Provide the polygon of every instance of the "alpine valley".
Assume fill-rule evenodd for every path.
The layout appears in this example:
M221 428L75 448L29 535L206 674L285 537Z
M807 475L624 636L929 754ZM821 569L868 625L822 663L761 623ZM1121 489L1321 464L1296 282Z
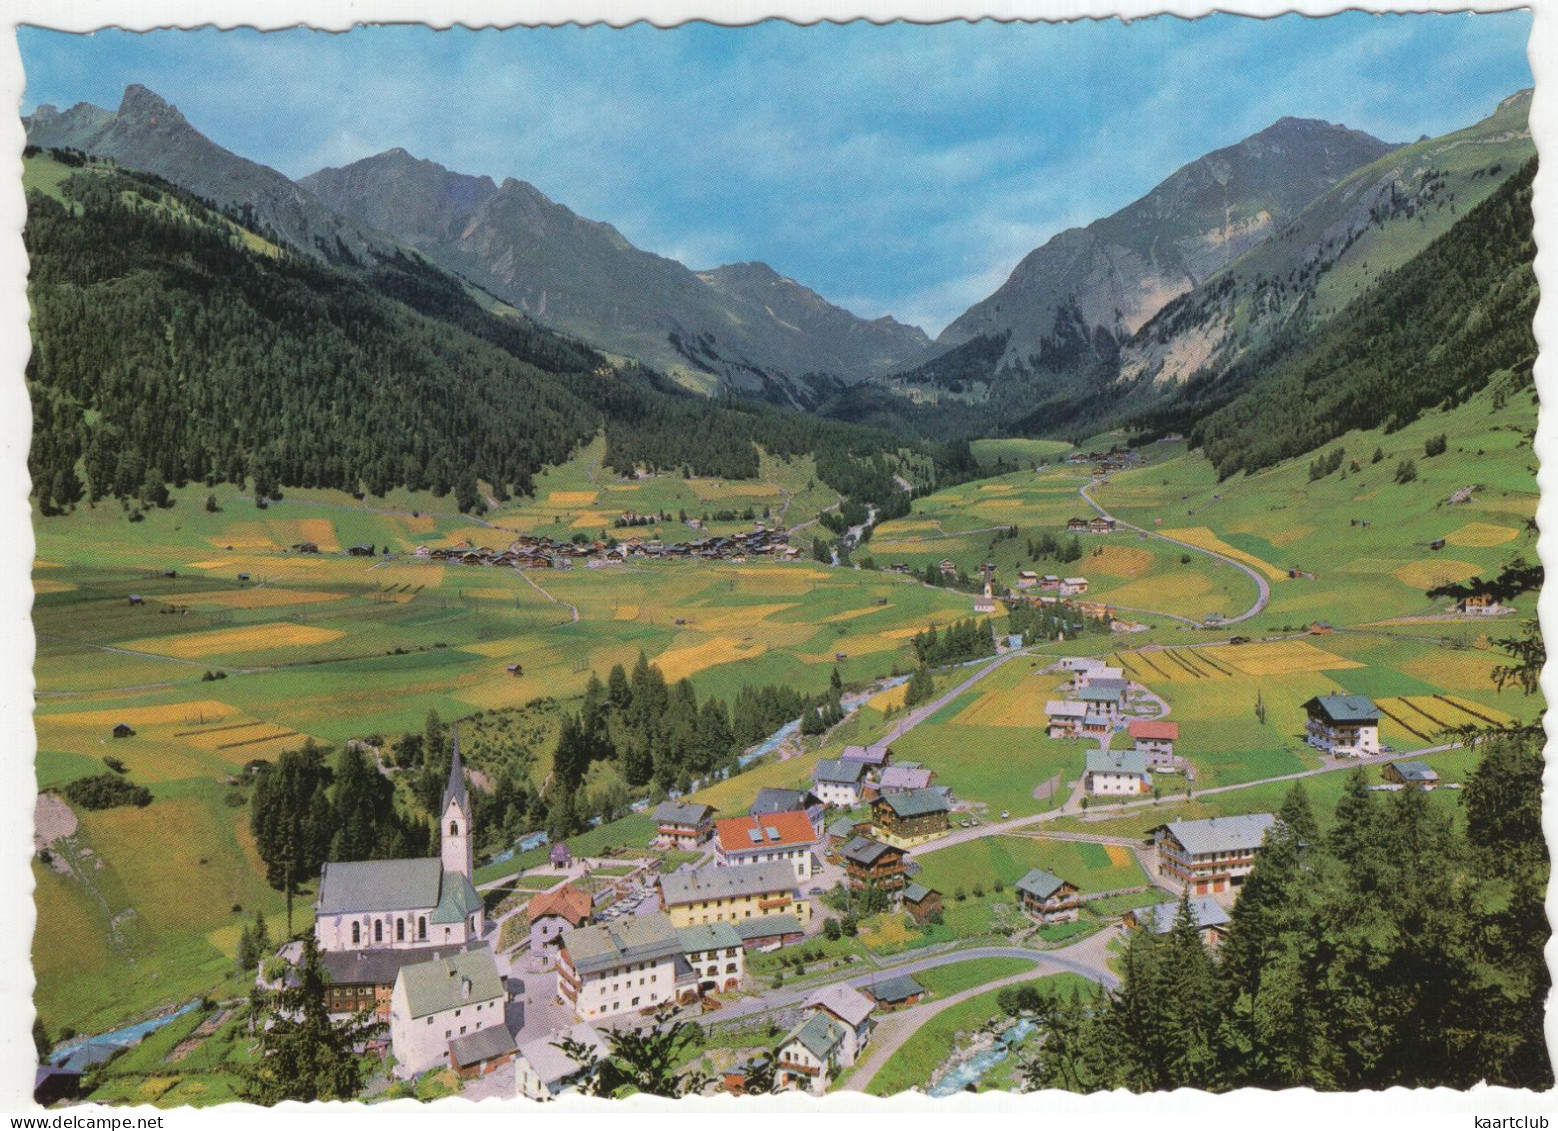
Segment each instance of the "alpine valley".
M1134 204L1026 249L1006 281L932 337L891 317L863 319L761 261L692 267L640 247L526 182L447 168L398 148L294 179L220 146L149 88L131 84L117 108L40 106L25 119L36 656L36 1099L171 1107L247 1101L760 1092L1455 1087L1551 1088L1547 993L1536 506L1531 91L1517 91L1460 130L1403 144L1323 121L1290 117L1174 171Z

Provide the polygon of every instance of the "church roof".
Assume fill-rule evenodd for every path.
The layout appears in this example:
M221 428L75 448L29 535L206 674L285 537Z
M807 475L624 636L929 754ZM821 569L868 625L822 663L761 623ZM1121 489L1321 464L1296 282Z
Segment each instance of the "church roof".
M458 731L455 727L452 736L453 749L449 779L444 793L442 806L440 812L446 812L451 802L456 802L462 810L468 813L470 809L463 773L463 766L458 743Z
M435 858L344 862L326 863L322 874L316 906L318 915L431 908L439 905L444 876L441 861Z
M482 901L469 878L460 873L444 872L439 899L431 917L431 922L435 924L462 923L468 916L481 909Z

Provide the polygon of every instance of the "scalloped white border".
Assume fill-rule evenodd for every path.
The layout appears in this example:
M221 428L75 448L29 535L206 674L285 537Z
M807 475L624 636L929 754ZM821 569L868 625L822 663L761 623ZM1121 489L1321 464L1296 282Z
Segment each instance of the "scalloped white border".
M8 30L0 52L0 170L0 413L0 705L0 860L0 981L0 1112L30 1113L31 1026L31 817L35 787L30 699L33 640L29 618L33 545L26 466L30 413L22 376L28 354L26 260L20 236L25 209L20 179L22 71L14 28L25 23L79 33L110 26L136 29L247 26L270 30L299 24L341 32L361 23L424 23L435 27L648 22L664 27L699 19L736 26L778 16L797 22L979 19L1067 21L1171 14L1193 18L1216 12L1267 17L1293 12L1319 17L1341 11L1428 12L1535 10L1529 56L1536 84L1531 123L1542 162L1534 184L1539 252L1536 267L1543 294L1537 320L1537 385L1547 406L1558 391L1558 366L1549 347L1558 339L1558 210L1551 205L1557 172L1547 157L1558 150L1558 0L1429 0L1420 3L1241 0L1217 4L1146 0L708 0L537 0L524 4L474 0L9 0L0 16ZM320 1128L364 1127L417 1116L447 1124L450 1116L487 1121L491 1117L591 1127L628 1115L636 1127L671 1128L687 1119L739 1121L744 1131L794 1124L798 1115L838 1122L886 1118L911 1127L965 1117L1023 1122L1055 1116L1073 1124L1148 1120L1153 1129L1203 1128L1209 1120L1296 1129L1324 1119L1342 1127L1389 1126L1471 1129L1474 1115L1544 1115L1558 1126L1558 1096L1484 1088L1463 1094L1446 1089L1341 1095L1247 1090L1219 1097L1193 1091L1154 1096L1041 1094L960 1096L937 1101L914 1095L882 1100L841 1094L818 1100L795 1095L740 1101L722 1097L672 1102L643 1098L617 1103L572 1099L546 1106L451 1099L432 1104L286 1106L273 1113L242 1105L168 1112L164 1127L206 1123L257 1131L279 1117ZM1558 472L1548 458L1556 452L1552 413L1544 408L1538 420L1540 557L1552 569L1558 544ZM1544 824L1550 844L1558 844L1558 766L1549 766L1544 785ZM1554 628L1558 594L1545 590L1538 605L1545 630ZM1558 672L1548 670L1542 683L1549 702L1558 702ZM131 1109L74 1108L65 1114L126 1116ZM1549 1011L1548 1046L1558 1049L1558 1015ZM1548 891L1548 917L1558 923L1557 883ZM1549 942L1549 967L1558 953L1558 941Z

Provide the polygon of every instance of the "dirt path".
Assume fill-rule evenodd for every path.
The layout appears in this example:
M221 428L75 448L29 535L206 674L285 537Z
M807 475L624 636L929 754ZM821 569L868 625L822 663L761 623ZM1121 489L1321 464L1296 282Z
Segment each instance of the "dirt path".
M573 624L578 623L580 619L579 609L576 605L562 601L554 596L534 581L526 571L516 571L528 584L550 602L570 609Z

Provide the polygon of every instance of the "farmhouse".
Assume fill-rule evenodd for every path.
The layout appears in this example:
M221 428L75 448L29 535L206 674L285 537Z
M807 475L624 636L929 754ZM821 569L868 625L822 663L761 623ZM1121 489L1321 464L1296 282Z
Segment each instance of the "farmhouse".
M827 826L826 833L825 855L830 862L838 863L838 854L842 847L856 836L857 827L863 827L869 832L869 821L858 821L854 818L845 816L839 818Z
M869 1042L875 1024L871 1016L875 1004L871 999L847 984L836 983L816 990L804 1003L803 1010L825 1014L843 1030L844 1036L841 1063L846 1066L853 1065Z
M745 972L745 952L743 940L730 923L719 923L678 929L677 933L681 942L683 959L688 965L701 993L729 992L737 989Z
M1035 868L1026 873L1015 885L1019 904L1024 912L1044 923L1073 920L1078 917L1081 900L1079 890L1076 886L1047 871Z
M813 772L813 793L827 805L853 809L862 801L862 784L866 768L863 762L828 759L821 759L816 765Z
M1382 771L1382 776L1386 782L1430 791L1439 784L1439 774L1424 762L1414 760L1386 763Z
M1500 615L1505 611L1503 606L1493 597L1487 594L1473 594L1465 597L1456 603L1455 611L1462 614L1488 616Z
M1203 943L1210 949L1216 949L1226 937L1230 914L1218 901L1210 897L1200 897L1189 900L1189 909L1196 929ZM1159 935L1165 935L1173 931L1180 905L1175 901L1169 901L1152 906L1126 911L1122 921L1129 927L1143 926Z
M862 987L862 991L871 998L885 1011L911 1006L917 1003L926 991L911 975L903 974L876 981Z
M1336 757L1361 757L1380 753L1379 726L1379 710L1370 699L1360 696L1333 695L1313 698L1302 704L1307 714L1306 739L1308 744Z
M803 925L810 920L811 904L801 898L792 864L780 861L724 867L708 866L696 870L666 874L659 877L659 898L661 907L677 928L723 921L735 923L771 915L794 915Z
M813 872L812 847L816 839L815 829L805 813L798 810L725 819L715 822L714 862L723 867L781 861L790 865L798 882L808 880Z
M957 567L955 562L951 559L943 559L938 565L939 572L944 576L955 576L957 572Z
M439 1064L455 1063L453 1045L461 1038L491 1027L506 1030L504 1014L507 994L490 950L480 948L403 967L399 972L391 994L390 1019L391 1042L400 1075L416 1075ZM508 1048L513 1051L512 1035L508 1037Z
M114 725L111 733L113 738L121 739L135 736L135 731L127 724L122 722Z
M1138 751L1117 751L1100 749L1087 751L1084 781L1086 792L1100 796L1138 795L1152 792L1152 778L1147 766L1147 757Z
M776 1051L776 1084L781 1088L806 1090L817 1096L824 1093L841 1066L845 1039L845 1030L824 1012L814 1012L787 1035Z
M883 794L928 788L936 776L932 770L916 764L903 764L886 767L877 786L878 794Z
M1100 516L1091 519L1088 524L1088 531L1093 534L1109 534L1114 532L1116 527L1116 521L1112 518Z
M1174 753L1174 744L1178 737L1178 723L1169 721L1133 719L1128 722L1127 732L1134 741L1134 749L1145 756L1149 767L1171 764Z
M1035 571L1025 570L1018 571L1017 588L1021 590L1025 590L1037 587L1040 581L1040 577Z
M911 882L904 889L902 897L903 909L908 912L918 925L923 926L942 910L943 903L941 893L918 882Z
M1082 731L1083 721L1089 713L1087 705L1081 702L1052 700L1046 703L1046 714L1048 718L1048 733L1050 738L1076 738Z
M571 1007L581 1019L613 1016L646 1008L654 1008L677 1000L678 965L682 955L682 941L669 916L659 913L651 913L563 932L557 959L557 1000Z
M920 789L878 796L872 803L872 819L877 838L895 847L907 849L944 835L949 829L949 805L942 791L935 789Z
M868 837L856 836L839 850L839 859L845 870L848 887L855 892L869 887L892 894L903 889L907 882L907 856L903 849Z
M656 845L663 848L695 849L712 835L714 827L713 814L718 810L708 805L668 800L661 803L655 810L653 816L657 826Z
M533 956L550 956L548 948L557 946L563 931L583 927L591 920L593 907L591 895L570 883L565 883L558 888L537 894L530 899L525 909L530 922L530 951Z
M566 1040L571 1040L594 1051L599 1058L610 1051L599 1033L589 1025L579 1023L572 1027L529 1042L519 1048L516 1063L516 1084L519 1095L535 1100L549 1100L576 1090L580 1081L570 1079L584 1067L556 1046Z
M1226 891L1240 886L1253 867L1267 830L1275 823L1275 817L1268 812L1236 816L1172 822L1155 830L1159 874L1171 876L1194 889L1192 894L1199 896Z
M856 745L846 745L840 760L847 762L859 762L866 767L868 775L873 777L880 773L891 761L891 748Z
M1088 709L1088 713L1114 718L1123 714L1127 692L1125 688L1110 685L1124 682L1120 681L1099 680L1077 693L1077 697Z
M1067 520L1067 532L1080 533L1088 532L1089 521L1085 518L1073 517Z
M1084 577L1070 577L1062 579L1058 589L1059 595L1063 597L1079 595L1087 592L1089 587L1088 580Z
M440 859L383 860L326 863L323 870L315 904L315 935L321 951L337 951L386 948L405 949L433 944L458 946L480 938L484 930L484 906L472 883L473 868L471 814L456 733L449 780L444 793L440 819L441 855Z

